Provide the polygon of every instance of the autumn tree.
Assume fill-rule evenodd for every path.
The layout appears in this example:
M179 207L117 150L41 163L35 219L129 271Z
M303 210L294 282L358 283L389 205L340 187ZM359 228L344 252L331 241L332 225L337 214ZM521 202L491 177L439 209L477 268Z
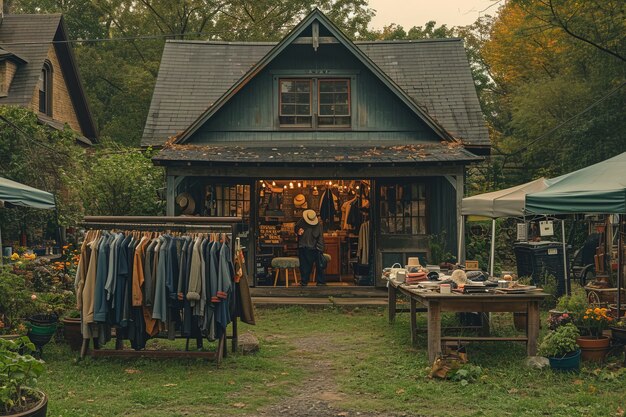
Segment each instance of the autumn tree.
M626 67L620 56L626 48L624 18L618 25L619 15L623 16L624 2L592 1L597 7L589 7L585 1L510 1L501 9L491 29L489 39L485 44L482 52L498 92L494 97L499 117L498 133L500 138L497 142L495 151L509 183L519 183L540 175L555 176L602 160L626 150L623 134L626 124L623 114L626 103Z

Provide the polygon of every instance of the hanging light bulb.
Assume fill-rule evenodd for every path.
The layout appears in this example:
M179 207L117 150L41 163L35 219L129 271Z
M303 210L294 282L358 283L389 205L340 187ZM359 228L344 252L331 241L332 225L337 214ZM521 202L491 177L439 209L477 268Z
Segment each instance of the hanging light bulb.
M265 188L266 188L266 184L265 181L262 181L262 187Z
M356 189L359 190L360 188L359 184L358 186L357 184Z
M301 184L299 181L297 184L298 188L301 188Z
M284 185L284 189L287 189L287 185Z
M276 182L274 181L272 181L272 186L276 186Z
M289 188L292 189L294 188L294 186L293 182L290 182L289 184Z

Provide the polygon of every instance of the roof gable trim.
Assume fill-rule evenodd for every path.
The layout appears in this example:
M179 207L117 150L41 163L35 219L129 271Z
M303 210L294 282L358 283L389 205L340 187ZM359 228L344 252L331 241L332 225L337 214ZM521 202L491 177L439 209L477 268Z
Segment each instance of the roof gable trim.
M301 33L310 25L317 20L344 46L364 64L388 88L442 139L451 142L458 141L451 134L426 112L363 52L334 25L317 7L305 18L280 42L275 46L225 93L177 137L172 143L180 144L185 142L208 120L220 109L239 91L258 74L289 45L297 41Z

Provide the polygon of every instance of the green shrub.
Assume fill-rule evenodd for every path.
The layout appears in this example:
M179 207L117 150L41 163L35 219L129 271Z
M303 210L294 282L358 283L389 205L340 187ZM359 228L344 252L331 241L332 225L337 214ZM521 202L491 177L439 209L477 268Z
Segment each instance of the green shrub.
M546 334L539 347L539 354L548 357L562 357L569 353L577 350L578 346L576 340L580 335L578 328L571 323L558 327L557 329Z

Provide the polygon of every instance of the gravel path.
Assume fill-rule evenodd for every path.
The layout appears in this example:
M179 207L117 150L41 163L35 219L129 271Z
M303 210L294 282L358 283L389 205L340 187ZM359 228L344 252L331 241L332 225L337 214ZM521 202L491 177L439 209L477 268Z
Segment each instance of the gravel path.
M340 352L329 337L315 336L291 340L295 350L294 353L303 366L309 369L310 376L303 381L301 389L294 389L294 395L283 399L278 403L259 410L255 413L247 416L252 417L357 417L420 417L404 413L395 414L343 409L339 404L346 398L346 394L340 392L335 380L335 376L338 372L329 356L335 354L349 354L348 350Z

